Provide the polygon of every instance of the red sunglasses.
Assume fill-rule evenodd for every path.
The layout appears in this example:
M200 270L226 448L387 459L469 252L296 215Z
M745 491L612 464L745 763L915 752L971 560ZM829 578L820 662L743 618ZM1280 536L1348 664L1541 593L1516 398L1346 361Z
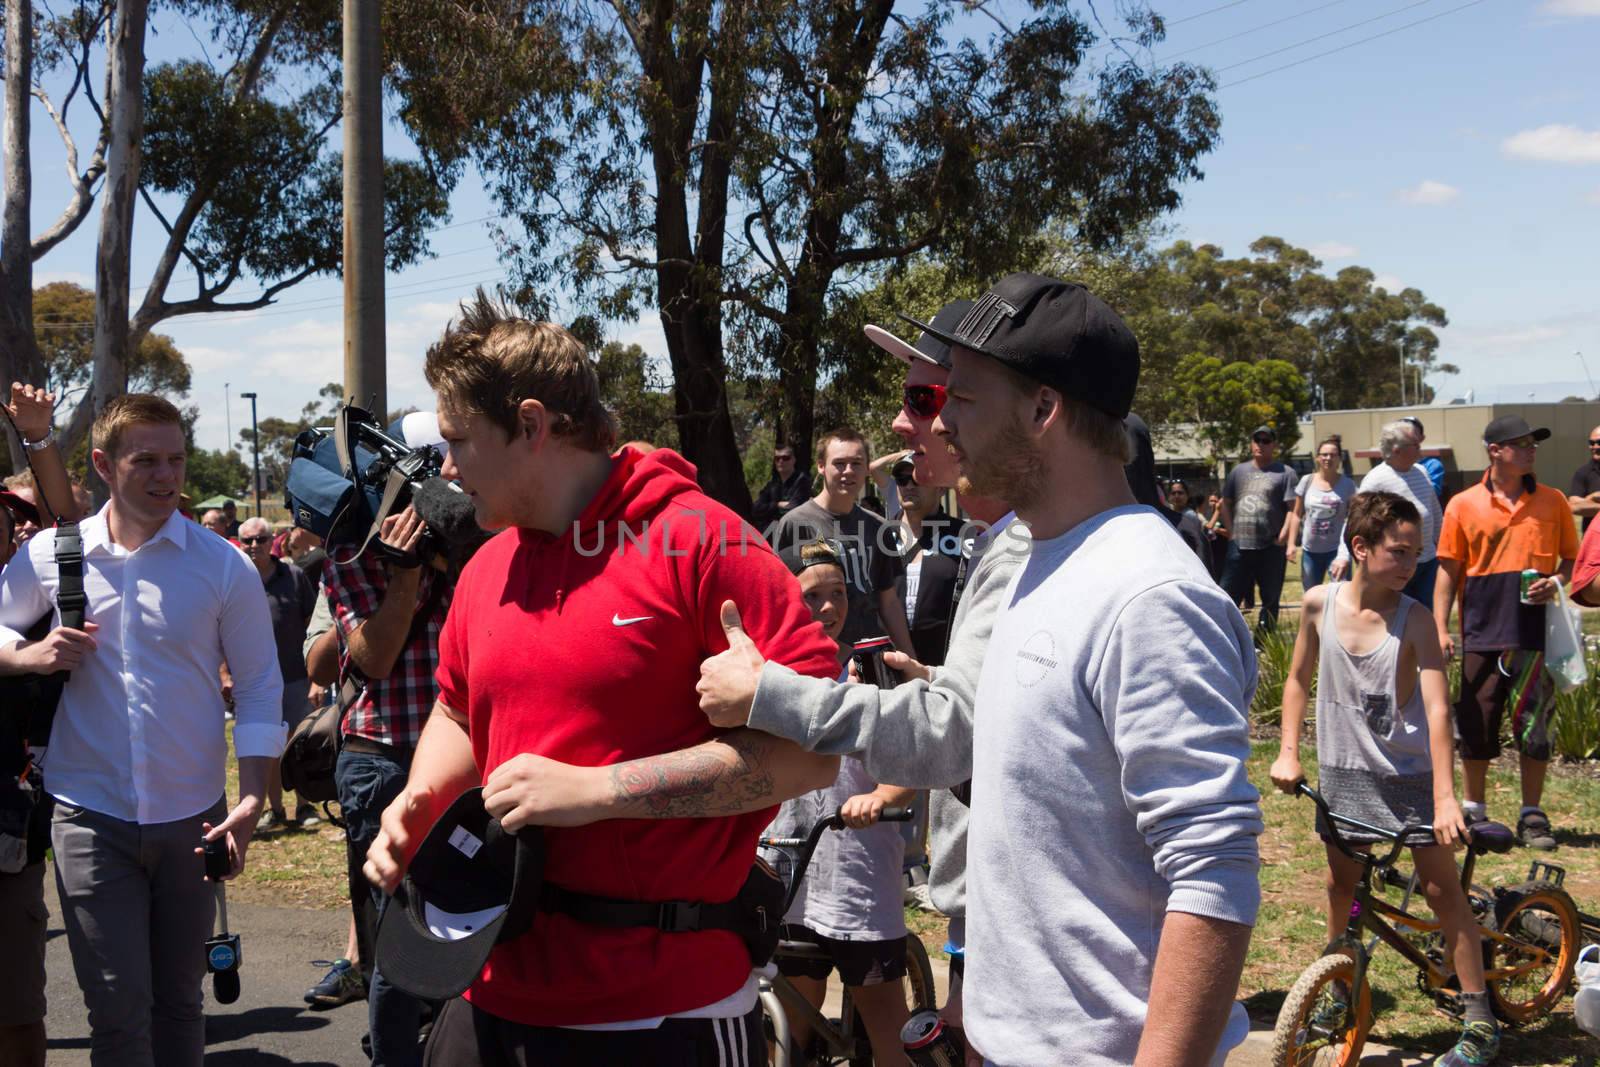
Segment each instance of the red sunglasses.
M927 385L909 385L904 387L904 409L910 416L920 419L932 419L940 413L947 399L947 390L943 385L929 384Z

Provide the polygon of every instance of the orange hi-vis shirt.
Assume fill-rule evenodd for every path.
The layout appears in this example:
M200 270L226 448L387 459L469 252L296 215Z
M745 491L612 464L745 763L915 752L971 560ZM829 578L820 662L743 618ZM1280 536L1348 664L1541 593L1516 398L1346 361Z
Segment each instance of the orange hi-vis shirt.
M1483 481L1451 498L1445 510L1437 555L1461 565L1460 607L1465 651L1544 650L1545 607L1521 604L1520 573L1530 568L1545 576L1555 574L1562 560L1574 560L1579 552L1576 525L1566 496L1554 488L1538 484L1531 475L1524 477L1524 491L1512 508L1491 492L1487 473Z

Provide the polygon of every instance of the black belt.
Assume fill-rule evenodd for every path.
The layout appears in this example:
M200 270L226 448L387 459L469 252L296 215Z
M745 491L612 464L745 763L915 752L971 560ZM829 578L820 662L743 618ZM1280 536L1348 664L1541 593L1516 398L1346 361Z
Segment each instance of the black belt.
M645 927L673 933L720 929L738 932L742 926L737 900L720 903L685 901L650 902L606 897L573 891L546 882L540 889L540 910L562 913L588 924L615 927Z
M342 747L346 750L354 753L380 756L392 759L398 762L410 759L414 749L410 746L398 746L372 740L359 736L346 734L342 740Z

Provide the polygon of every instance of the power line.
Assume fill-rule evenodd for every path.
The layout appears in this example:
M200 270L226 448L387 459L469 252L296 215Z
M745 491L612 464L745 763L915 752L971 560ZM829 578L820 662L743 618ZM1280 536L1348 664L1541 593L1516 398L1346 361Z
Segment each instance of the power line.
M1163 62L1198 51L1235 40L1292 21L1307 17L1323 10L1348 2L1348 0L1330 0L1332 1L1311 9L1273 20L1233 34L1159 57Z
M1248 0L1232 0L1230 2L1178 19L1167 22L1167 26L1173 26L1196 20L1248 2Z
M1302 59L1221 85L1219 90L1239 85L1311 62L1402 31L1477 6L1485 0L1470 0L1470 2L1340 46Z
M1349 31L1375 22L1380 21L1433 2L1433 0L1414 0L1414 2L1388 12L1362 20L1238 62L1214 69L1214 73L1220 73L1257 62Z

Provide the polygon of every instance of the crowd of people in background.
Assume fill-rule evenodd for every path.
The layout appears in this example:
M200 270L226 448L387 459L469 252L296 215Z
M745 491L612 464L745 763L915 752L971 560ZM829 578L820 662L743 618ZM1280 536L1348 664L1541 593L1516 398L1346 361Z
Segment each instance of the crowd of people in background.
M417 555L427 529L411 506L381 518L380 552L333 555L310 532L223 505L195 515L183 490L184 444L177 410L155 397L120 398L97 421L91 461L110 498L96 511L54 444L50 394L14 384L7 410L31 464L0 491L0 680L72 670L49 739L0 737L9 780L54 800L53 819L16 870L0 871L0 932L24 991L0 1012L0 1041L19 1063L43 1063L43 844L49 844L96 1063L199 1064L202 1045L199 944L211 931L212 897L189 861L200 837L225 840L237 875L253 835L319 827L324 813L286 792L276 764L286 736L317 709L337 704L342 742L334 774L352 904L346 948L305 994L319 1008L367 1000L367 1053L379 1067L419 1064L430 1031L443 1064L488 1062L485 1042L581 1058L740 1046L763 1055L753 989L723 942L703 941L706 970L678 989L644 943L541 912L536 921L556 948L502 947L468 1007L412 995L375 966L378 919L439 802L473 785L504 825L555 824L547 876L594 892L625 893L582 863L660 863L650 898L688 896L732 878L759 834L796 835L838 809L853 832L829 836L786 919L785 937L819 946L826 957L779 969L815 1005L835 969L859 1009L878 1064L899 1063L906 959L902 895L924 862L932 905L948 916L953 979L942 1017L996 1061L1049 1063L1071 1048L1082 1062L1185 1061L1196 1044L1224 1056L1245 1027L1231 1001L1257 906L1258 797L1243 774L1258 643L1278 626L1288 565L1298 561L1303 599L1276 783L1292 788L1313 672L1324 792L1376 823L1436 822L1446 846L1487 818L1486 774L1510 715L1523 792L1515 833L1528 848L1554 849L1560 836L1541 807L1555 693L1544 667L1544 606L1564 595L1600 604L1600 540L1585 536L1600 508L1600 427L1566 494L1536 481L1533 462L1549 431L1505 415L1485 426L1486 474L1442 501L1444 474L1416 417L1381 427L1378 463L1356 484L1339 437L1317 441L1307 474L1284 463L1269 424L1212 493L1158 474L1148 428L1131 412L1139 351L1117 314L1076 284L1014 274L982 296L937 309L913 344L876 325L866 335L904 369L903 406L890 426L831 428L805 457L780 440L751 517L772 551L658 565L573 553L567 535L691 507L716 514L681 457L639 442L619 447L580 345L567 331L477 301L428 354L439 416L407 423L407 446L435 445L487 529L515 528L473 563ZM752 776L736 801L697 804L668 762L718 758ZM88 623L44 627L61 593L59 530L81 537ZM611 808L551 789L600 750L622 754ZM1469 1026L1449 1063L1471 1064L1497 1041L1476 971L1461 968ZM621 641L604 688L574 658L525 652L584 647ZM852 653L882 638L892 676L853 686ZM614 818L731 821L728 834L663 826L611 833ZM1454 898L1439 914L1460 960L1476 958ZM1103 977L1093 1004L1077 1003L1061 977L1090 967ZM1330 937L1352 873L1330 852ZM575 728L520 705L532 692L575 708ZM227 717L240 770L236 804L222 796ZM1429 883L1450 883L1433 841L1413 842ZM606 716L660 703L663 721L620 728ZM925 813L908 835L878 817L907 802ZM662 857L687 843L713 857L694 869ZM531 384L508 400L481 383L522 374ZM1445 658L1461 656L1454 702L1439 685ZM1365 721L1340 718L1340 692L1369 704ZM1429 785L1452 773L1462 758L1462 799ZM1206 772L1174 777L1174 745ZM489 645L497 627L526 645ZM868 438L899 442L875 457Z

